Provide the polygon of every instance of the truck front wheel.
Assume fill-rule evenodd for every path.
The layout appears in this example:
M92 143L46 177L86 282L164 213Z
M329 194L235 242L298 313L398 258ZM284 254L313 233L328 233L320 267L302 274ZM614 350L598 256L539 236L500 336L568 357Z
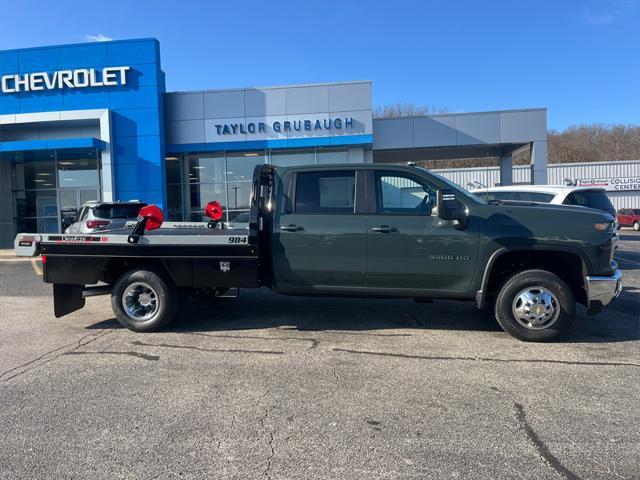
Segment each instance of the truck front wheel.
M127 328L136 332L148 332L160 330L175 318L179 307L178 290L161 275L154 271L148 270L133 270L124 274L118 279L113 288L111 300L113 312L120 323Z
M523 341L543 341L552 339L564 333L570 328L575 316L576 304L572 290L560 277L548 271L542 270L526 270L513 275L503 284L498 294L495 305L495 315L499 324L506 332Z

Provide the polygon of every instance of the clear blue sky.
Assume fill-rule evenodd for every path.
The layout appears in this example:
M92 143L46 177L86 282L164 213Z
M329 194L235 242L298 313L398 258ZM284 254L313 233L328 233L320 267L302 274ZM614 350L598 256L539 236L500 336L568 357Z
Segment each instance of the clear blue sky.
M363 1L345 0L295 1L113 0L105 1L57 0L0 0L0 49L7 49L88 41L89 36L119 39L146 37L159 38L168 91L372 79L374 106L401 101L443 106L453 111L473 111L548 106L550 128L562 129L580 123L611 123L640 124L640 0L513 0Z

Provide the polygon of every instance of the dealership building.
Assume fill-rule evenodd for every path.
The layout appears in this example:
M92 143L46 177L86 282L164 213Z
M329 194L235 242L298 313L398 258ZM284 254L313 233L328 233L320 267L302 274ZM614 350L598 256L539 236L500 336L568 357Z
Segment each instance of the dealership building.
M365 81L167 93L160 58L160 44L153 38L0 51L0 246L11 245L16 232L57 232L83 201L137 199L162 206L167 217L174 220L200 220L204 204L214 199L223 201L228 220L248 209L251 174L256 163L283 165L379 162L398 163L489 156L498 158L499 184L513 183L512 152L525 148L530 152L529 182L543 184L547 182L546 108L437 115L406 118L374 119L372 113L372 83Z

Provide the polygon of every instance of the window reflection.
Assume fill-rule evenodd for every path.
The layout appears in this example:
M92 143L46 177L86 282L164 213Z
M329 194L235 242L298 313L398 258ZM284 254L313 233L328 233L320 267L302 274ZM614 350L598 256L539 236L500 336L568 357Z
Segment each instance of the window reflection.
M347 149L318 149L317 154L317 164L339 164L348 163L348 153Z
M250 205L251 184L255 165L269 163L280 166L292 166L320 164L339 164L348 162L348 148L318 148L276 151L256 151L166 156L167 195L169 216L171 220L201 221L204 207L208 202L216 200L222 203L225 209L225 221L230 221L238 215L248 212Z
M57 216L57 196L55 188L48 190L39 190L21 191L15 192L16 215L18 218L25 217L34 217Z
M272 152L271 157L271 162L272 164L285 167L290 166L311 165L315 164L315 150L294 150L292 151L288 151Z
M252 181L253 171L256 165L265 163L265 156L264 152L260 153L256 152L244 152L246 153L238 154L227 154L227 181Z
M228 185L228 201L230 209L248 209L250 206L250 199L252 184L251 182L230 182Z
M204 183L200 184L194 184L190 185L191 210L196 210L203 211L207 203L215 200L221 203L224 209L226 210L226 195L225 184L223 183L209 184Z
M63 150L58 152L58 184L60 188L95 187L99 186L98 162L93 152L77 151L65 151Z
M183 205L182 196L182 187L178 184L172 185L167 185L167 194L168 214L169 220L174 221L178 221L182 220Z
M178 184L182 182L181 168L181 164L180 157L176 156L170 156L165 158L166 172L166 180L167 184Z
M225 182L225 159L223 153L222 155L208 156L190 156L188 160L188 170L187 174L189 183L206 183Z

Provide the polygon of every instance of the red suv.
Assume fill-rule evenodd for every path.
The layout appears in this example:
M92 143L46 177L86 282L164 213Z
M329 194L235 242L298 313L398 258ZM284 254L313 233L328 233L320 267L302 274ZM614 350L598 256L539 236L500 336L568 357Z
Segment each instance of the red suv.
M617 213L617 220L620 226L628 227L632 227L636 231L640 231L640 209L619 209Z

